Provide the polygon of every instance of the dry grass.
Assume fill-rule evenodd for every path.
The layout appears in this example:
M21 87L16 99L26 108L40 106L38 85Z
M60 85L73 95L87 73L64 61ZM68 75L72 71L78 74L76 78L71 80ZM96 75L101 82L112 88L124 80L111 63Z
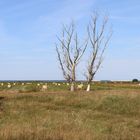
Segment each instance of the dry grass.
M9 91L0 93L0 140L133 140L140 140L140 90L136 89L131 90L125 89L127 90L102 90L94 91L90 93L80 92L72 93L68 92L64 92L28 93L14 93Z

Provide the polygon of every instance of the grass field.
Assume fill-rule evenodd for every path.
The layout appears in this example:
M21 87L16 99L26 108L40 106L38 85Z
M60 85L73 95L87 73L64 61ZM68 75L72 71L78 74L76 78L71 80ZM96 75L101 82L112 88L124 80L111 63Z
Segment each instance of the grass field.
M41 91L24 93L19 91L14 93L14 90L1 90L0 95L0 140L140 140L140 92L139 88L129 88L132 86L117 86L113 86L116 88L111 88L113 85L103 86L104 85L98 85L94 90L89 93L82 91L78 91L74 93L67 91L55 91L39 92ZM102 87L110 87L108 88L101 88ZM96 88L99 86L100 88Z

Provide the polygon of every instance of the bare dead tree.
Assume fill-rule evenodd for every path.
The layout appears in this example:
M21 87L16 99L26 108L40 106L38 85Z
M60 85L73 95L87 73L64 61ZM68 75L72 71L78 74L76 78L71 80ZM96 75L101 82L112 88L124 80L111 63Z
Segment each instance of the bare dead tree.
M86 41L81 45L80 46L78 36L75 30L75 27L73 23L71 23L70 26L63 26L62 32L62 36L61 37L57 37L59 42L59 44L56 44L56 51L58 56L58 60L64 77L71 85L71 86L70 90L73 91L75 90L76 72L77 64L78 66L79 62L83 55L86 49L87 45L87 41Z
M87 91L90 91L91 85L92 80L93 80L95 75L99 69L103 61L103 59L104 53L108 45L110 39L112 35L112 31L110 30L105 30L108 29L107 22L108 24L108 17L106 16L105 15L102 21L101 21L99 17L98 13L94 13L94 16L93 14L92 19L88 26L87 30L88 34L89 42L89 48L91 53L89 57L87 69L87 71L85 75L87 80L88 85L87 87Z

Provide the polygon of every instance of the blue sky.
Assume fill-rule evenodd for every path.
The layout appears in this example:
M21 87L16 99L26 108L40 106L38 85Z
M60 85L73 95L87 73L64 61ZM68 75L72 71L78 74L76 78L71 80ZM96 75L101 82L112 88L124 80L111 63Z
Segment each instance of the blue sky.
M104 61L100 70L97 74L95 78L97 80L130 80L134 78L140 79L140 29L139 31L140 23L140 1L136 0L117 0L115 1L109 0L45 0L1 0L0 3L0 63L1 67L0 72L0 80L46 80L63 79L57 60L55 49L56 35L59 35L61 28L62 23L67 24L73 19L78 27L78 32L82 38L85 34L86 25L89 21L91 15L94 10L98 11L102 14L105 13L109 14L109 21L113 28L113 35L111 41L107 50L105 54ZM84 78L82 74L84 70L84 65L80 65L77 79L82 79Z

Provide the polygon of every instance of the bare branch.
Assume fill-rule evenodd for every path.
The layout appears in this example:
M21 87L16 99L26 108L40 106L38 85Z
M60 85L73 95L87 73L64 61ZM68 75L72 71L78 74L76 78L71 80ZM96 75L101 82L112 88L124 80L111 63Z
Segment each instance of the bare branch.
M58 58L59 63L64 77L67 81L71 82L71 86L72 84L73 86L76 79L76 70L78 63L82 57L86 49L87 45L87 42L84 48L79 46L81 45L80 44L78 39L78 35L75 30L74 24L72 22L68 27L63 25L62 33L62 37L58 37L57 35L57 38L59 42L59 50L57 46L56 45L56 50Z
M107 37L106 32L106 30L108 21L108 17L106 15L104 18L101 25L99 21L98 20L98 15L96 12L95 14L92 18L92 19L87 28L87 31L90 45L91 51L92 51L90 56L89 59L87 70L86 78L88 79L88 83L92 83L91 82L93 79L95 75L99 69L101 64L102 64L103 60L103 56L106 49L108 45L110 39L112 35L112 32L109 33ZM97 25L98 23L98 27Z

